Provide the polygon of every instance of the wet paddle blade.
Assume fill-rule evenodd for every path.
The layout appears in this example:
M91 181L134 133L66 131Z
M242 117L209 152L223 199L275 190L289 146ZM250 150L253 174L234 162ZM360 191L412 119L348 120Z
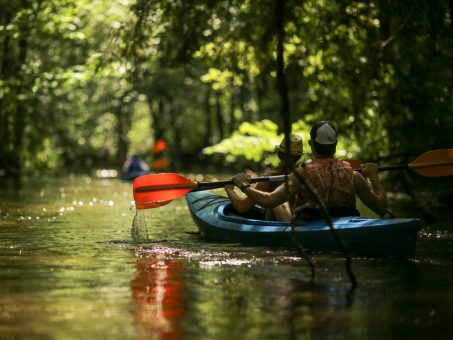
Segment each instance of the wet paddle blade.
M167 201L153 201L147 202L135 201L135 205L137 209L143 209L158 208L163 206L173 201L174 200L169 200Z
M167 204L176 199L183 196L190 191L197 187L197 184L180 175L172 173L160 173L158 174L153 174L139 177L134 180L133 187L133 195L137 209L144 209L160 207Z
M453 149L438 149L440 150L435 150L424 153L415 160L407 165L411 170L423 176L432 177L453 176Z

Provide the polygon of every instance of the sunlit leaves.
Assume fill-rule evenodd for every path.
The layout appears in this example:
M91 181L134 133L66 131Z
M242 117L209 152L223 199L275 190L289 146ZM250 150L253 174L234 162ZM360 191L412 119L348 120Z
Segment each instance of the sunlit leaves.
M255 123L244 122L235 130L230 137L223 140L217 144L206 148L202 151L207 155L220 154L224 155L227 163L234 163L246 161L251 161L262 166L271 165L275 166L279 163L275 151L275 146L280 144L284 134L278 134L278 126L273 121L264 119ZM293 132L300 134L305 142L304 148L307 149L307 138L308 128L301 120L293 125Z
M232 72L227 70L223 71L218 69L212 68L210 68L206 74L205 74L200 77L202 82L209 83L213 83L212 88L215 90L219 90L223 89L229 85L230 81L230 80L233 76Z
M215 153L225 154L227 163L234 163L240 159L244 158L249 161L252 161L258 164L262 162L264 154L272 152L279 141L277 132L278 126L270 120L264 120L253 124L246 122L242 123L236 131L228 138L213 146L205 148L204 153L209 155Z

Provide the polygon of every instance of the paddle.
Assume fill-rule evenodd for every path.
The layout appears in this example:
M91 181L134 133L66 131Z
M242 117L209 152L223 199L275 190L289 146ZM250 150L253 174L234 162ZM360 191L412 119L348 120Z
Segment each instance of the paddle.
M174 200L183 196L188 192L221 188L229 184L233 184L232 180L219 181L215 182L194 182L178 174L172 173L159 173L139 177L134 180L133 187L133 194L137 209L143 209L160 207ZM430 177L434 177L449 176L453 175L453 149L441 149L427 152L423 154L409 164L403 164L379 167L379 171L383 171L407 169L411 170L423 176ZM278 176L258 177L251 179L252 183L267 181L284 181L285 175ZM348 160L354 168L358 168L362 162L358 160Z
M426 152L421 155L409 164L403 164L384 166L379 167L379 171L400 170L410 170L420 175L427 177L436 177L453 176L453 149L439 149ZM360 160L347 160L351 165L355 169L359 168L362 163Z
M226 185L233 184L233 180L228 180L213 182L194 182L178 174L172 173L159 173L142 176L135 179L133 185L133 194L137 209L143 209L160 207L174 200L183 196L190 191L208 190L218 188L222 188ZM272 182L284 182L285 175L276 176L258 177L250 179L251 183L263 182L267 181Z

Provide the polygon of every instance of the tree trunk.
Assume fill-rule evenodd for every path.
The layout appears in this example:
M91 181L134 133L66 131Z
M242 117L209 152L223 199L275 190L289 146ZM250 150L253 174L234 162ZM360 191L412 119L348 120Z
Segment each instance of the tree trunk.
M165 115L165 104L163 99L159 98L158 100L157 98L157 110L152 110L152 127L151 127L153 131L154 141L156 141L165 137L164 135L165 135L163 126L164 124L162 123L164 119Z
M218 138L217 142L219 142L224 139L224 131L225 121L222 113L221 98L221 92L217 91L215 95L215 99L216 101L215 105L216 109L216 121L217 129L218 135L217 133Z
M130 105L123 100L131 93L128 91L121 96L119 105L116 110L115 114L117 119L117 149L116 160L119 165L127 158L127 156L129 149L128 133L130 129L132 120L131 113Z
M235 114L235 107L236 109L234 93L232 92L230 93L229 104L229 118L230 122L228 128L228 133L230 136L235 129L236 129L237 125Z
M284 13L284 0L278 0L277 3L277 73L277 89L279 93L280 97L281 110L280 113L283 123L283 130L280 124L280 132L284 132L285 136L289 136L291 129L290 107L287 88L285 72L284 71L284 57L283 53L284 35L284 21L283 17ZM289 143L289 138L287 138L287 149L290 150Z
M452 30L452 34L453 32L453 0L451 0L449 1L450 17L450 22Z
M204 131L205 131L202 141L203 146L207 146L211 144L212 126L212 113L210 101L211 99L211 90L209 87L206 92L205 99L205 116L206 118L205 123L205 127Z
M27 28L25 28L21 33L22 37L19 41L19 52L17 62L14 67L16 76L18 80L18 84L15 93L15 99L16 101L13 113L13 140L10 158L11 164L11 175L15 177L20 177L22 170L22 166L21 153L24 141L24 133L27 122L27 109L25 103L19 99L21 94L29 91L25 85L25 80L21 71L22 67L26 62L28 51L28 40Z
M242 113L242 121L249 121L250 119L250 114L247 103L248 99L247 92L247 90L244 83L240 86L239 95L239 100L240 106Z
M263 105L263 99L265 98L266 94L266 78L262 73L260 76L256 78L256 83L255 87L256 91L257 109L256 113L255 114L257 120L258 120L262 119L261 114L264 110Z
M180 125L178 121L178 115L174 108L173 99L174 98L170 97L168 99L169 107L169 111L168 109L170 119L172 123L172 140L168 143L172 146L169 148L170 152L170 158L172 162L172 166L177 169L181 169L181 153L182 145L181 143L182 133Z

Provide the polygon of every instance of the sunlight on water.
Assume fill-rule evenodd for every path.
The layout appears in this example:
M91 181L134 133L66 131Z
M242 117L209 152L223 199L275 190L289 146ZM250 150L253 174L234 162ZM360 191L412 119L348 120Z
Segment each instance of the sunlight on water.
M148 233L145 214L145 210L141 209L137 209L136 212L133 222L131 230L131 237L133 241L138 242L143 241L147 241L148 239Z
M453 238L453 234L446 230L441 230L430 227L425 227L420 231L419 236L425 238L430 238L446 240L452 240Z
M242 246L238 244L211 243L200 236L183 199L157 209L141 209L133 211L131 183L104 179L81 177L64 177L25 183L23 194L0 192L0 338L13 339L232 339L346 338L350 339L423 338L451 338L450 325L452 246L451 218L445 219L445 226L424 226L418 239L416 259L407 260L353 258L353 269L359 280L359 287L351 294L343 258L335 254L310 254L316 266L316 279L311 283L308 265L293 250Z
M173 246L169 247L168 246L156 245L151 248L145 247L135 247L135 255L138 257L163 256L166 256L174 258L176 257L178 258L191 260L214 259L224 259L229 257L232 255L226 251L222 251L218 249L213 250L201 249L198 247L195 249L189 249L181 248Z
M226 259L224 260L203 261L200 261L200 267L203 268L219 267L224 266L240 266L249 265L253 264L253 261L249 260L231 259Z

